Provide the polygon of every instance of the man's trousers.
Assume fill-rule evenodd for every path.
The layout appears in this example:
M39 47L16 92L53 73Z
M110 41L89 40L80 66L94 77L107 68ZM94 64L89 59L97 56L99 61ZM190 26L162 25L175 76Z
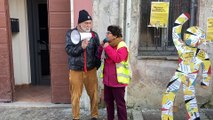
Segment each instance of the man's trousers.
M97 77L96 68L95 68L91 70L86 71L88 72L80 71L70 70L69 79L70 85L70 89L71 99L72 109L73 119L80 119L80 98L82 94L83 86L84 85L86 89L87 93L88 94L90 99L90 103L91 117L93 117L97 118L98 116L98 82Z

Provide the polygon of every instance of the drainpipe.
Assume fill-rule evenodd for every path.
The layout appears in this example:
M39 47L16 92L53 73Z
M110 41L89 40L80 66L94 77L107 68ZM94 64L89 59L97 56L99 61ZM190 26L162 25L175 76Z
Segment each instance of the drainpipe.
M70 17L71 25L71 29L74 28L74 8L73 3L74 5L74 0L70 0L70 15L71 19Z
M123 0L120 1L119 15L119 25L122 29L122 33L124 36L125 26L124 27L125 20L124 22L125 18L124 19L125 15L125 1Z
M130 28L131 24L131 10L132 12L131 8L131 4L132 2L131 1L133 0L127 0L126 3L127 1L126 6L126 15L125 30L125 40L128 47L130 47L130 32L131 26Z
M124 4L124 7L122 7L126 9L122 11L126 13L123 13L127 15L125 17L126 19L125 24L124 29L125 27L124 32L125 30L124 34L125 32L124 37L125 41L129 49L130 47L130 34L131 26L130 28L131 20L131 5L132 1L131 3L132 0L128 0L125 2L121 4ZM127 92L127 86L125 90L125 92L126 90L124 99L127 101L127 95L128 97Z
M190 11L191 18L190 21L190 26L194 26L196 23L196 18L195 20L196 15L197 1L198 0L191 0Z

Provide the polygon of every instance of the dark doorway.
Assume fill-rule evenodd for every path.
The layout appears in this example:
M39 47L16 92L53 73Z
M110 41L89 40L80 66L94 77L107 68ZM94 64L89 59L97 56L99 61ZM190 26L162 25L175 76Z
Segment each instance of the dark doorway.
M48 19L47 4L47 0L28 0L28 11L29 31L29 37L30 51L31 75L32 85L50 85L50 72L49 47L48 28Z

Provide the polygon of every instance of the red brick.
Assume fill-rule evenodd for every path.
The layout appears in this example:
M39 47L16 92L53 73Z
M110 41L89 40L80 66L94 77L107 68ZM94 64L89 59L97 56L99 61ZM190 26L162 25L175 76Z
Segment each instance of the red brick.
M0 44L0 55L3 54L8 54L9 53L8 49L9 51L8 44Z
M0 13L0 28L5 28L6 26L6 18L5 13Z
M5 87L5 85L6 85L10 84L9 80L10 82L10 77L8 76L4 76L6 75L2 76L0 74L0 89ZM4 88L6 89L8 88Z
M55 11L65 11L69 12L70 10L70 0L49 0L49 11L52 11L50 12Z
M55 13L51 12L50 13L50 17L49 15L50 22L49 20L50 24L49 22L50 26L50 28L53 27L57 27L61 28L66 27L64 28L70 27L71 22L70 21L70 13L68 12L53 12Z
M55 86L55 85L58 86L64 86L62 85L67 86L69 83L69 71L67 67L67 65L51 65L51 84Z
M6 28L0 28L0 44L6 44L7 42L7 37L8 39L7 34Z
M58 43L66 45L65 44L65 38L66 32L67 32L69 28L68 27L66 28L54 28L50 29L50 38L49 36L50 40L50 43L53 44Z
M70 103L70 98L69 87L67 86L52 86L54 85L51 86L52 90L52 100L50 100L54 103Z
M51 64L67 64L67 55L65 51L65 44L53 44L52 46L51 44L50 55Z
M9 54L7 44L0 44L0 69L1 67L0 72L0 76L10 76L10 65Z
M12 101L12 94L11 81L10 83L11 80L9 76L1 76L0 74L0 102Z
M5 11L5 0L0 0L0 12L3 11Z
M0 63L0 69L1 67L0 72L0 76L10 76L10 66L8 62L5 63L6 60L7 62L8 58L1 57L3 56L1 55L0 54L1 58Z
M0 57L1 55L0 64L0 69L1 67L0 72L0 76L10 76L10 66L8 62L4 62L8 60L8 58L4 57L3 58L1 54Z

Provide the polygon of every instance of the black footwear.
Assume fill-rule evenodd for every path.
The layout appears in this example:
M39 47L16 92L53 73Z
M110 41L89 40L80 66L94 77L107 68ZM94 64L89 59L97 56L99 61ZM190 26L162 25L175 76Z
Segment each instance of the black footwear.
M98 119L94 117L92 118L90 119L92 120L96 120Z

